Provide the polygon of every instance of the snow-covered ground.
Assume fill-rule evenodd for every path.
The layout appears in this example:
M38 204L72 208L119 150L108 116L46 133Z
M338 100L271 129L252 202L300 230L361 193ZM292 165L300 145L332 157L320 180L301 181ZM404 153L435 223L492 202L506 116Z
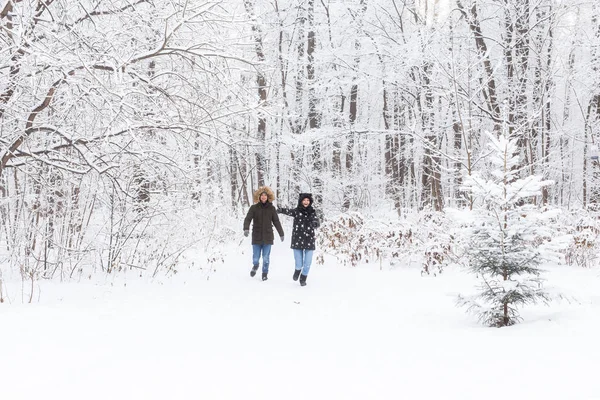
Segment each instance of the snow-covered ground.
M172 278L149 282L130 277L109 283L40 283L40 298L33 304L21 304L19 293L9 293L13 302L0 305L0 398L8 400L33 399L344 399L600 399L598 364L600 360L600 271L570 267L552 267L547 274L548 284L577 300L522 309L523 323L510 328L487 328L455 306L456 295L474 292L475 278L453 269L438 277L421 277L418 267L400 267L379 271L379 266L343 267L328 258L326 265L314 265L305 288L292 281L293 263L289 243L274 245L270 278L266 283L249 276L250 245L243 244L243 253L230 256L213 273L182 271Z

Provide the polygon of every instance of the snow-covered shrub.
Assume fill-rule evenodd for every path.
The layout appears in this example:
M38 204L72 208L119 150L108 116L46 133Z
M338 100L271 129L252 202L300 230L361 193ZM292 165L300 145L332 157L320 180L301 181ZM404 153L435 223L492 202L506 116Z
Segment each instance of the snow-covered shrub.
M355 212L342 214L335 218L330 218L323 223L317 234L317 248L322 252L333 254L345 265L355 266L361 263L371 263L387 261L390 265L403 264L409 264L414 260L422 265L422 274L440 274L451 258L452 237L447 228L448 223L443 213L425 211L401 220L384 221ZM316 263L324 263L322 255L316 258Z
M454 257L453 248L453 244L454 238L449 228L450 223L444 213L429 211L423 211L419 216L415 229L418 253L423 254L422 275L428 275L432 274L435 276L443 272L443 269L452 262Z
M568 265L575 265L583 267L592 267L598 265L598 252L600 249L600 223L596 216L577 210L577 215L571 214L567 214L561 225L567 226L567 232L571 235L572 239L568 247L565 251L565 259Z
M122 240L117 249L110 250L105 240L103 248L99 249L103 259L113 254L110 259L112 271L108 269L106 272L129 270L138 271L140 276L154 277L175 274L184 267L211 272L216 264L224 262L225 247L230 244L236 233L231 229L236 217L223 215L218 204L212 205L212 210L207 204L197 208L179 207L175 203L162 205L173 212L155 214L141 219L142 223L136 225L132 223L126 240ZM112 233L116 238L124 235ZM100 259L101 264L107 264ZM162 203L167 203L166 198Z
M400 260L405 256L404 250L412 243L413 237L412 231L396 224L385 223L366 218L362 214L355 212L343 214L336 218L324 221L317 234L317 247L324 252L336 255L344 265L355 266L360 263L374 263L383 259ZM318 257L317 262L323 262L323 257Z

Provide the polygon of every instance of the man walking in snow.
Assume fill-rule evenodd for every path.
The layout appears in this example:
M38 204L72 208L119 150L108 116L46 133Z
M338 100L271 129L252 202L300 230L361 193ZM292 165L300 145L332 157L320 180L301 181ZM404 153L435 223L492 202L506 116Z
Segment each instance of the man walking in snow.
M252 222L252 228L253 266L250 273L250 277L254 277L259 267L259 261L262 254L262 280L264 281L268 279L271 246L273 245L274 238L272 226L274 225L280 236L281 241L284 242L284 232L280 223L277 212L272 203L274 199L274 193L269 187L265 186L255 191L253 195L254 204L250 208L245 218L243 227L245 236L249 236L249 231L250 223Z
M291 245L294 253L295 265L295 270L293 276L294 281L300 279L301 286L305 286L315 248L315 229L321 225L315 209L312 207L313 201L312 194L308 193L300 193L297 207L293 209L285 208L278 208L277 212L294 218Z

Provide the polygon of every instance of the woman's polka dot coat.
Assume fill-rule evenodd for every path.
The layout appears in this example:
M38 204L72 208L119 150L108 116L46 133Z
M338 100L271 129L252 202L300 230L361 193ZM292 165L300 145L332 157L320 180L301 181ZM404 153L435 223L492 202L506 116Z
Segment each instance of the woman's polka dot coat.
M319 221L316 212L312 206L304 207L301 203L302 199L300 199L298 207L294 209L284 208L278 208L277 211L282 214L290 216L294 218L291 242L291 249L315 250L315 228L319 228ZM311 204L313 199L309 197Z

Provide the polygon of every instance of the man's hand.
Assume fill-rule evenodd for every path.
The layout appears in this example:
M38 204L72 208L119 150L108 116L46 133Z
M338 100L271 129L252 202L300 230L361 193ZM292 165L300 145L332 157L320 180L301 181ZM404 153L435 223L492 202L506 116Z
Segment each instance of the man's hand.
M244 236L247 237L249 236L249 230L244 230Z
M280 236L281 242L285 241L284 240L284 236Z

